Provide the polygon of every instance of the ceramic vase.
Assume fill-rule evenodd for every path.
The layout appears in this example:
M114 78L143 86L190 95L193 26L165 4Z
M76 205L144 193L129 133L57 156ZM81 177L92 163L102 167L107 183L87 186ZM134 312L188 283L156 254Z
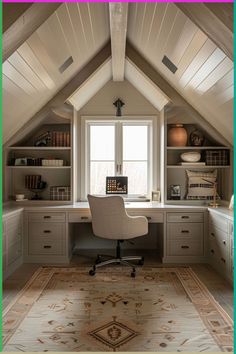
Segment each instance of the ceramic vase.
M168 134L168 146L177 147L182 146L186 146L188 138L187 132L185 128L184 129L183 124L175 124L169 129Z

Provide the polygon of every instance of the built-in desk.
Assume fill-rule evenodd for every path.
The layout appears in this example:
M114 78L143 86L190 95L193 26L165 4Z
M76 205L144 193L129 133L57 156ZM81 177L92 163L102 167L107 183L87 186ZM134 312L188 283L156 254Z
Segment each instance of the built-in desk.
M157 239L161 238L161 254L163 263L194 263L209 262L209 226L208 219L211 212L226 218L228 222L232 222L232 213L223 207L216 210L203 206L176 205L162 204L155 202L129 202L125 204L128 214L136 216L140 215L147 216L149 223L162 224L156 235ZM73 226L77 223L91 223L91 216L89 206L87 202L81 202L71 205L29 205L25 204L21 206L13 204L4 208L4 219L9 214L14 215L15 210L23 210L24 220L23 251L24 262L41 263L69 263L71 258L73 245ZM232 260L232 253L227 248L227 252L224 258L228 255ZM144 242L148 242L148 236L143 236L147 238ZM232 230L228 227L232 235ZM75 236L79 237L79 233Z

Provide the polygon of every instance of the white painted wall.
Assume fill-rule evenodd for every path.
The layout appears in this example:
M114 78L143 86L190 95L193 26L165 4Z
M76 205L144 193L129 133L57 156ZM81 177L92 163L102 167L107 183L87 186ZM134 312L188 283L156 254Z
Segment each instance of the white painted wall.
M127 117L128 116L143 116L145 119L145 116L157 116L157 121L159 122L160 113L157 109L152 106L150 102L139 93L128 81L118 82L109 81L96 95L92 97L88 103L79 111L77 113L77 156L80 156L80 142L81 126L80 122L81 116L115 116L116 112L116 109L113 103L118 97L126 104L122 108L122 114ZM80 159L78 159L78 173L77 182L78 180L77 189L77 200L81 199L80 198L80 183L79 179L81 167L80 164ZM158 189L160 185L159 169L157 178L156 183ZM158 143L157 159L159 160L159 145Z

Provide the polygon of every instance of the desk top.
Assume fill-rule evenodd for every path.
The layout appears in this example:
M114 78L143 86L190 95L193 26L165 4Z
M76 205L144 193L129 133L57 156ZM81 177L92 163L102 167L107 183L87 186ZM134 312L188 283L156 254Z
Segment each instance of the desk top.
M131 211L147 210L154 211L180 212L184 211L185 212L204 211L208 210L219 214L233 221L233 211L231 211L226 207L223 206L216 209L210 208L207 206L175 205L158 203L159 202L125 202L125 208ZM26 204L19 205L15 202L11 203L7 203L3 205L3 217L9 216L17 212L24 211L22 210L29 211L41 212L48 211L62 211L66 212L85 211L89 211L89 207L88 202L78 202L73 204L55 205L44 204L32 205Z

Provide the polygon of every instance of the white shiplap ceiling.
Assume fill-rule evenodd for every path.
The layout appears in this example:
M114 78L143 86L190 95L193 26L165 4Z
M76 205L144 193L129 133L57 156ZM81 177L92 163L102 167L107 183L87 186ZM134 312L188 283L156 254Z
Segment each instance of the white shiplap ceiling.
M232 144L233 138L233 63L223 52L178 9L174 3L129 3L127 38L146 60L151 63L174 88L210 123ZM68 82L103 46L110 39L109 16L108 3L63 3L49 19L3 64L3 141L5 142L13 135ZM167 56L178 68L174 75L162 63L163 55ZM73 63L63 74L59 73L59 68L72 55ZM152 86L152 99L150 94L149 100L154 102L156 89ZM127 65L126 69L126 78L132 70ZM130 78L137 81L137 77L133 74ZM87 86L85 92L90 91Z
M71 79L104 45L108 41L110 36L108 10L108 4L104 3L63 3L49 19L15 52L3 64L3 142L5 142L13 135ZM73 58L73 63L62 75L59 71L59 68L71 55Z
M157 3L131 3L129 7L128 30L127 37L133 45L147 61L153 65L178 92L230 142L233 142L233 74L233 62L191 21L180 11L174 3ZM178 68L175 75L161 62L165 54Z

